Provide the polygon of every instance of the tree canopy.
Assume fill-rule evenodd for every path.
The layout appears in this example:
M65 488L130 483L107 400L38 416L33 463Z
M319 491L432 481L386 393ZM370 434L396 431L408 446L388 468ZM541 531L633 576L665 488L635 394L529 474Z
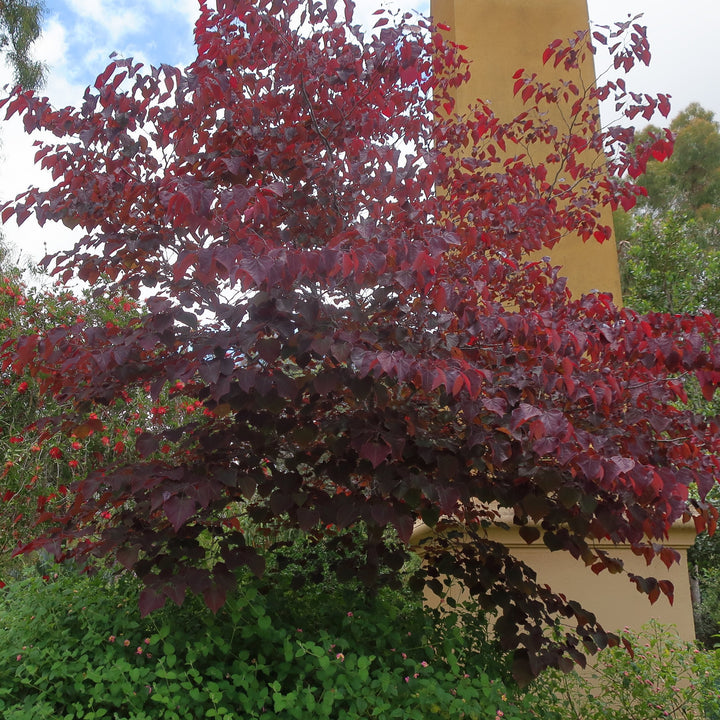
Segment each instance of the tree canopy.
M40 0L1 0L0 5L0 48L7 56L14 73L14 80L24 88L38 88L43 82L45 69L43 63L33 59L30 53L32 45L39 38L41 31L41 23L44 6Z
M641 311L674 312L720 312L720 288L719 284L720 254L718 223L720 216L720 128L712 113L694 102L675 117L670 126L675 138L673 155L663 163L652 158L639 182L646 188L647 194L627 216L616 215L616 226L620 243L624 300L631 306ZM657 127L650 126L642 131L641 137L647 138L660 132Z
M10 339L2 347L4 372L29 373L41 394L63 406L37 423L41 431L84 439L98 430L95 413L111 405L131 413L140 397L156 401L177 384L203 411L146 427L135 439L136 457L106 458L73 480L65 497L45 510L43 530L17 550L47 549L57 557L113 557L144 580L140 608L147 613L192 591L217 610L233 590L239 566L263 574L263 553L243 534L243 522L277 523L309 533L367 527L363 557L337 569L371 584L392 583L404 555L383 540L389 528L407 544L418 521L437 531L418 580L442 593L441 575L460 581L484 609L498 612L496 628L505 648L515 650L515 676L525 679L549 664L566 668L616 637L600 628L591 612L539 583L533 571L484 534L508 512L526 540L567 552L594 571L622 572L622 563L595 542L629 543L638 555L672 564L679 555L664 544L671 524L692 514L698 528L715 524L716 511L703 501L718 474L718 424L685 411L684 376L695 376L708 397L720 383L717 321L711 316L636 315L600 293L573 299L557 269L526 254L552 246L568 232L594 243L611 235L598 221L601 205L631 207L640 191L624 179L642 174L649 157L669 155L672 142L666 136L632 149L632 129L598 130L597 100L612 94L630 116L664 106L662 99L628 95L622 80L582 89L573 80L579 57L589 51L585 34L553 43L543 56L568 74L556 88L519 71L514 82L528 109L511 122L501 122L486 104L456 109L452 91L469 76L461 51L421 17L380 18L367 37L352 21L352 2L339 19L334 2L219 0L215 10L203 3L196 29L197 58L185 68L144 68L130 59L113 59L77 108L54 109L46 99L18 91L1 102L8 116L21 113L27 132L51 131L58 141L41 143L35 158L54 178L49 190L31 189L3 207L2 217L66 223L83 233L74 248L46 261L62 281L86 280L97 294L132 296L142 310L122 325L81 318ZM596 35L616 46L617 67L649 60L643 28L631 20ZM671 583L629 574L629 579L652 600L672 593ZM566 103L568 128L552 127L542 108ZM609 169L587 161L586 149L612 153Z
M697 103L692 103L672 120L670 127L675 136L673 154L667 161L650 161L641 182L647 188L647 197L641 201L641 205L659 213L670 211L681 213L700 220L717 219L717 213L720 206L720 130L712 112L703 108ZM641 138L660 133L660 128L650 125L641 132Z

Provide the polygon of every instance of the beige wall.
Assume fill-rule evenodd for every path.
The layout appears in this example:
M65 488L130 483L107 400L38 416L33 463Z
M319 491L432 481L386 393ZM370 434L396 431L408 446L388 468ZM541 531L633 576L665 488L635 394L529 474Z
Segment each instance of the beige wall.
M695 539L693 524L674 527L669 544L681 553L681 563L668 569L658 560L648 567L644 559L637 556L626 546L602 545L608 553L623 560L626 569L639 575L672 580L675 590L675 597L672 606L663 594L652 606L646 595L640 593L623 573L611 574L607 571L596 574L565 551L549 552L540 540L528 546L514 530L504 531L499 529L492 534L493 539L504 542L515 556L536 570L539 579L596 614L600 623L608 630L617 630L627 626L637 630L652 617L665 624L675 625L682 639L695 640L695 635L686 552Z
M549 585L552 590L580 603L584 608L594 613L601 624L608 631L622 630L626 626L636 630L653 618L666 625L674 625L682 638L693 642L695 635L686 552L695 539L695 527L691 524L674 526L667 544L680 552L682 562L669 568L657 560L648 567L644 559L636 556L627 545L599 544L600 548L623 561L626 570L642 576L670 580L674 586L674 601L672 605L663 594L651 605L647 595L640 593L624 573L611 574L606 570L597 575L580 560L575 560L567 551L550 552L540 539L529 546L519 535L516 529L491 528L488 533L488 539L504 544L517 559L524 562L536 571L539 583ZM417 547L422 548L422 540L431 534L430 527L419 525L411 540Z
M523 110L520 99L513 96L513 73L522 66L527 72L537 72L544 81L551 81L556 73L551 64L542 66L542 52L553 39L572 37L577 30L589 27L586 0L432 0L431 8L435 21L450 25L450 39L469 48L462 53L472 61L470 83L458 91L458 110L472 104L478 97L490 102L495 113L503 120L509 120ZM596 576L593 572L564 552L551 553L540 543L529 546L513 531L496 530L497 538L510 547L515 555L533 567L541 578L553 588L580 602L595 613L607 629L620 629L626 625L637 628L652 617L677 626L683 638L694 639L694 632L685 549L695 540L692 526L674 528L669 544L681 551L682 563L668 571L662 563L654 563L650 569L627 548L608 547L609 551L618 553L630 569L638 573L672 580L675 586L675 601L672 607L663 595L653 606L624 575L611 575L606 571ZM595 289L611 292L620 303L620 282L615 241L583 243L579 238L569 237L550 252L552 262L561 266L575 295ZM581 70L583 82L590 83L595 77L590 55ZM611 215L608 210L601 222L612 225ZM553 121L560 125L563 119L557 116Z
M524 110L521 99L513 94L513 74L520 68L537 73L544 82L557 79L560 71L542 63L542 54L547 45L556 38L564 39L573 36L577 30L589 27L586 0L431 0L431 10L435 21L450 26L449 38L469 48L462 54L471 61L471 81L457 91L457 111L474 103L477 98L489 101L496 115L507 122ZM620 281L616 247L613 239L600 244L592 239L586 243L576 237L567 237L549 252L554 264L561 266L574 296L594 290L612 293L617 302L621 302ZM586 85L593 83L595 73L590 55L580 70ZM612 226L612 217L608 208L601 220L602 224ZM562 130L564 120L558 112L552 120ZM601 158L592 155L590 162L602 162Z

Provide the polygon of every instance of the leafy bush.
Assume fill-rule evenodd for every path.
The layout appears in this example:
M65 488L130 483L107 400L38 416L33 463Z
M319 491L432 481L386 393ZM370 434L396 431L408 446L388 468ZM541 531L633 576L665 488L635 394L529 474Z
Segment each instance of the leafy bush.
M697 582L700 598L700 602L693 608L696 632L699 641L709 648L713 647L717 642L717 637L720 632L720 568L716 567L702 568L697 576Z
M188 598L181 608L168 608L142 620L137 613L138 584L131 577L85 576L68 567L54 567L8 584L0 596L0 715L6 720L126 718L134 720L204 718L416 718L443 717L527 719L531 716L502 681L489 678L502 670L484 635L484 623L467 617L465 625L458 625L454 618L424 611L421 597L402 588L369 593L357 580L344 583L333 577L333 569L343 557L343 545L318 544L302 547L281 548L271 553L273 562L263 580L241 574L238 589L219 613L213 616L196 597ZM302 590L296 587L298 577L308 580Z
M533 683L529 691L536 696L537 716L547 720L649 720L704 718L720 719L720 655L716 652L702 652L689 643L682 641L672 629L651 620L638 634L625 630L624 635L634 649L630 652L622 646L602 650L594 661L592 669L583 674L576 672L564 674L549 670Z

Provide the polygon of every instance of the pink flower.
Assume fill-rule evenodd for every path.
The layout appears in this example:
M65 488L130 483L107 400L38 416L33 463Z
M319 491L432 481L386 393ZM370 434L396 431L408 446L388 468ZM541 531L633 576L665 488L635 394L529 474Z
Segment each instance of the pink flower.
M136 654L141 655L142 655L143 651L142 647L138 647L136 650Z
M409 683L409 678L407 675L404 679L406 683Z
M130 642L127 638L123 643L125 647L128 647L130 644Z
M421 664L422 667L428 667L428 665L427 661L422 661Z
M150 643L150 638L145 638L144 643L147 645L151 644Z
M111 635L110 635L108 639L109 642L112 643L115 641L116 637L117 636Z
M19 653L16 658L16 659L18 662L21 661L22 657L21 653L20 655Z
M343 662L344 661L345 657L343 653L337 653L335 658L341 662Z
M353 614L350 610L348 613L347 611L347 616L349 617L353 617Z

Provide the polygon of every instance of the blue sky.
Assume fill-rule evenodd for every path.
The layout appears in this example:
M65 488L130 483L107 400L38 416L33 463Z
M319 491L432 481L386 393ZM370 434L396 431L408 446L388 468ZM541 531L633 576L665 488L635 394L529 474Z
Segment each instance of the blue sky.
M49 74L45 92L57 106L79 103L85 89L105 67L112 51L146 63L185 64L193 58L192 32L197 10L197 0L46 0L45 33L37 47L37 56L49 65ZM650 69L636 72L631 78L633 88L651 93L664 92L673 95L673 112L679 111L692 101L697 100L720 116L720 85L715 77L720 63L720 42L716 39L720 25L720 4L715 0L684 0L681 6L671 0L588 0L591 20L605 24L642 12L649 30L653 59ZM42 177L32 165L32 142L17 123L6 123L1 127L0 200L9 199L33 184L42 184ZM20 230L11 223L4 228L5 235L36 258L42 257L44 244L52 250L70 243L73 235L63 227L39 230L28 221ZM357 18L369 23L374 10L384 4L403 9L415 9L425 14L429 12L430 0L357 0ZM9 70L0 66L0 87L10 80Z

